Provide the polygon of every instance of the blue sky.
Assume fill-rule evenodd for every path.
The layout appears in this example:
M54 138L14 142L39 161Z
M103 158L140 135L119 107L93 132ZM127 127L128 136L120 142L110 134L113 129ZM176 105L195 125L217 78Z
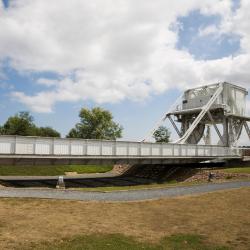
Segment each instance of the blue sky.
M67 1L59 1L47 11L46 1L20 1L20 5L4 0L0 12L0 47L0 124L4 123L8 117L20 111L26 110L30 111L38 125L55 127L64 136L78 120L78 114L81 107L100 106L111 111L115 120L124 127L123 139L134 140L142 140L185 88L212 83L216 81L230 81L243 86L249 89L249 70L247 70L249 60L248 33L247 19L244 19L244 14L249 5L246 1L218 1L218 7L211 0L179 7L180 3L170 8L163 1L159 1L159 7L154 1L154 7L135 4L132 0L130 5L124 7L120 0L113 6L103 6L99 0L94 10L87 1L79 1L77 7L73 4L68 6ZM242 30L234 30L241 21ZM98 8L104 12L103 16L99 14Z
M218 26L221 21L221 16L217 15L206 16L201 14L198 10L194 10L186 16L178 18L182 28L179 33L179 40L177 44L177 49L186 49L193 55L198 59L203 59L208 60L217 59L231 55L235 55L240 49L240 39L236 35L228 34L223 34L217 39L213 36L197 36L200 29L213 25Z
M4 80L4 85L1 89L1 95L0 109L1 111L0 124L4 123L8 117L20 111L26 110L30 111L35 120L36 124L43 126L51 126L57 129L63 135L67 134L70 129L79 121L78 117L79 111L82 107L89 107L100 106L111 111L114 116L115 121L119 122L124 128L124 138L135 140L139 140L145 136L162 116L181 93L178 89L173 89L163 94L152 96L147 100L138 102L132 101L123 101L113 104L97 104L92 101L80 101L72 103L62 102L55 105L52 113L45 113L33 112L26 105L16 102L14 98L10 97L10 93L13 89L24 92L28 94L32 94L42 89L41 87L33 83L33 76L19 75L18 72L7 67L4 71L8 78Z

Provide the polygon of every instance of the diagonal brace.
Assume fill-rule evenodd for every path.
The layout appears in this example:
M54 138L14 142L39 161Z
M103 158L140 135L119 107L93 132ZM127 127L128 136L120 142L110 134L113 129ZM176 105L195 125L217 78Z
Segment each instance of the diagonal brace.
M224 144L224 140L215 122L209 110L207 112L208 116L212 123L220 139L223 144Z
M244 121L241 121L239 130L236 136L237 141L238 140L241 134L244 123Z
M246 131L248 135L248 136L250 140L250 130L248 125L246 121L243 122L245 123L243 123Z
M180 138L182 134L181 133L173 120L171 116L172 115L167 115L167 117L170 121L176 131L179 136Z

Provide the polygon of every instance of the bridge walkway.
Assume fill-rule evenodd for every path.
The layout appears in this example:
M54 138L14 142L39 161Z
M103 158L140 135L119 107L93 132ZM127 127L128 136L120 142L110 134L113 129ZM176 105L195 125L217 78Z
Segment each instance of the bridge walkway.
M122 163L137 164L164 164L200 162L215 159L238 159L242 157L242 150L239 148L233 148L220 146L200 145L165 143L132 142L128 141L115 141L93 140L58 138L27 137L17 136L0 136L0 163L23 164L31 162L34 164L41 164L41 162L51 164L63 164L67 163L72 164L118 164Z

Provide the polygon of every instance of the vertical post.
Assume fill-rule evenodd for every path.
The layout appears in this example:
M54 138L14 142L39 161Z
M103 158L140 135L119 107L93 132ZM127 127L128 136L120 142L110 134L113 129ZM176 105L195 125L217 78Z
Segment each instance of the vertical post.
M141 141L138 145L138 155L141 156L142 154L142 149L141 151L142 146L142 142Z
M36 153L36 138L33 138L33 155L37 154Z
M228 131L229 133L228 128L228 118L225 117L223 120L223 141L225 146L228 147L229 145L229 135Z
M116 156L117 152L116 148L117 150L117 144L115 140L113 147L113 155Z
M101 157L103 154L102 150L103 152L103 141L101 139L100 144L100 153Z
M14 145L13 150L13 154L16 154L16 148L17 140L17 136L15 136Z
M52 140L51 149L51 154L54 155L54 143L55 145L54 140L55 142L54 138L50 139Z
M85 140L85 155L88 155L88 148L89 140Z
M72 155L72 150L71 139L69 139L69 147L68 154L71 155Z

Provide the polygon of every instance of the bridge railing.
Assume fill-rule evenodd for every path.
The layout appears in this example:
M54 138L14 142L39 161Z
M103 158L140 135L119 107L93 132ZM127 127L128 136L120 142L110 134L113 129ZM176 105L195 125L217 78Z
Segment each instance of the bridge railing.
M69 156L104 156L111 157L115 156L124 157L199 157L218 157L241 156L241 149L237 148L231 148L218 146L178 144L168 143L167 144L138 142L120 141L91 140L77 139L51 138L32 137L12 136L0 136L0 154L21 155L43 155L50 156L48 155Z

